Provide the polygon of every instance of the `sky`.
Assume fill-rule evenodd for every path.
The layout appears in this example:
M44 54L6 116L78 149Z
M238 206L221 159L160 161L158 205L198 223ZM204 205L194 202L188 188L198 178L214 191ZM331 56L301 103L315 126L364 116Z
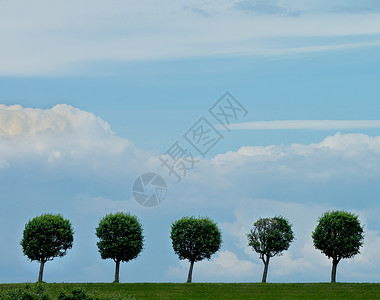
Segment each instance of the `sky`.
M119 211L129 212L137 216L143 225L146 246L137 259L121 265L120 282L185 282L189 263L178 259L171 248L170 229L172 222L184 216L208 216L218 224L223 236L222 248L208 260L195 263L193 282L257 282L261 280L263 266L257 253L248 247L246 235L259 217L284 216L293 224L295 240L283 255L272 259L269 267L268 282L324 282L330 280L331 261L312 246L311 234L320 215L329 210L346 210L357 214L365 230L364 245L359 256L339 262L337 282L380 282L380 203L380 84L380 4L375 0L288 1L284 0L132 1L15 1L1 0L0 5L0 177L1 186L0 235L0 282L36 282L39 265L23 256L20 242L25 223L41 213L60 213L71 221L75 231L73 248L62 258L57 258L45 265L44 280L48 282L113 282L114 261L101 259L96 246L95 229L103 215ZM159 174L167 184L166 196L159 205L151 207L140 205L134 198L132 190L135 179L148 172ZM169 160L176 144L190 170L177 170L180 179L162 162ZM210 130L204 144L194 141L193 130L206 127ZM220 107L229 113L221 123Z

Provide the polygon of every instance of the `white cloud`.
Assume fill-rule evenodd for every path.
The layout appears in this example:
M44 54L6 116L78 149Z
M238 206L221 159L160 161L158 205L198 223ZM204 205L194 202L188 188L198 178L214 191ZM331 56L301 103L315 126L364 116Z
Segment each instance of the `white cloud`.
M1 167L9 167L25 162L38 162L51 168L55 167L64 169L70 166L83 168L85 166L90 169L104 170L116 168L124 173L132 170L131 166L144 166L143 160L150 157L137 149L126 139L120 138L112 132L108 123L91 113L63 104L59 104L50 109L45 109L24 108L19 105L6 106L0 104L0 142L2 146L0 150ZM129 168L124 167L125 171L122 170L123 164Z
M107 135L111 135L115 134L111 130L109 124L93 114L65 104L59 104L50 109L45 109L24 108L19 105L15 105L7 106L0 103L0 136L6 137L9 136L34 136L40 134L47 133L62 134L66 132L84 135L88 134Z
M380 154L380 137L371 137L367 135L363 134L339 134L339 133L333 136L329 136L323 141L319 144L314 145L319 148L327 148L336 151L351 155L359 155L368 152L368 154L373 153Z
M301 197L301 191L307 193L312 188L325 189L329 186L335 191L337 186L342 187L349 183L353 186L363 183L364 179L371 180L380 177L380 137L373 137L363 134L344 134L338 133L333 136L329 136L319 143L305 144L258 146L243 146L236 151L229 151L198 163L185 179L189 183L198 185L198 188L221 190L228 194L233 190L236 197L245 197L254 192L259 194L268 192L289 195L293 195L295 190L299 188L299 194L292 197ZM194 192L184 184L179 192L187 191L190 195ZM230 201L232 200L223 196L220 201ZM318 192L322 195L326 196L325 192ZM200 198L200 202L205 201Z
M219 55L285 55L347 49L358 47L379 47L378 42L367 40L366 36L379 34L379 14L338 14L336 9L323 9L327 2L322 7L301 1L290 4L280 0L269 5L261 5L261 11L269 10L275 13L254 15L250 14L250 9L238 9L243 1L191 1L184 4L178 1L168 0L159 2L149 1L122 1L116 0L105 3L101 1L77 1L52 2L41 0L32 3L17 1L2 1L0 12L0 37L2 44L0 51L0 75L27 75L58 74L76 72L88 62L152 60ZM333 40L323 43L316 41L311 45L290 39L287 46L274 42L278 36L282 38L307 37L319 37L356 36L354 40L344 42ZM288 18L280 15L297 15L299 11L304 12L297 18ZM350 10L355 11L355 5L345 6ZM345 7L339 0L337 7ZM358 40L357 36L362 36L364 40ZM370 11L371 5L367 4Z
M380 159L380 137L377 136L373 137L363 134L348 134L336 133L335 135L326 137L321 143L313 143L308 145L300 144L292 144L288 146L281 145L259 146L244 146L235 151L230 151L226 153L217 155L210 160L212 166L217 167L223 167L227 165L238 166L251 162L280 161L292 163L292 158L296 157L299 159L307 159L309 168L317 167L322 161L324 161L341 157L350 157L354 160L360 160L359 163L365 164L366 160L371 157L370 154L375 155L374 159ZM369 155L368 157L362 157L363 153ZM336 168L336 164L332 167ZM307 171L311 170L303 168ZM279 163L278 167L282 166Z
M230 124L230 129L235 130L285 130L294 129L317 130L332 130L355 129L376 128L380 128L380 120L286 120L282 121L260 121L241 123Z

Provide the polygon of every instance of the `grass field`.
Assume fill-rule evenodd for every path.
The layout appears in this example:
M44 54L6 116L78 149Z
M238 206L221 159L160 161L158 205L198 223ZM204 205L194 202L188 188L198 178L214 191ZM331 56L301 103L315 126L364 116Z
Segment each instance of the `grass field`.
M41 285L31 284L0 284L0 291L1 299L36 299L44 299L43 297L29 298L16 298L15 293L11 295L9 291L26 290L35 293L36 289L39 293L51 295L51 299L57 299L58 295L62 292L69 296L60 299L104 299L105 296L109 299L219 299L333 299L380 299L380 284L362 283L338 283L334 284L326 283L269 283L265 284L257 283L193 283L189 284L169 283L128 283L120 284L98 283L50 283ZM84 298L79 295L70 297L73 291L78 289L84 291L90 298ZM4 298L8 294L8 298Z

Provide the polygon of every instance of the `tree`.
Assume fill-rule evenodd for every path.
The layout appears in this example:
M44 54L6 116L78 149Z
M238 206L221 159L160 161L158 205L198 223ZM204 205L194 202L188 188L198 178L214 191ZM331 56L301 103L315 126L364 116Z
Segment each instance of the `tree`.
M210 259L211 255L218 251L220 249L222 241L221 232L215 223L210 219L206 217L202 218L202 217L197 218L193 217L184 217L172 223L171 230L171 235L173 250L179 257L179 259L188 259L190 263L187 282L190 283L192 279L193 266L196 261L200 261L205 258Z
M330 211L324 213L319 219L318 224L312 234L312 236L315 248L318 249L328 257L333 259L332 263L331 282L336 282L336 274L337 266L341 259L352 257L361 252L359 250L363 243L364 236L363 235L364 230L361 226L358 216L346 211Z
M55 215L51 214L43 214L30 220L25 226L23 233L23 237L20 244L21 244L24 254L32 261L36 261L40 262L40 267L38 281L41 282L43 278L43 272L45 263L52 260L56 257L62 257L66 254L67 250L72 248L73 242L73 234L74 234L72 226L69 220L64 218L59 214Z
M96 229L96 235L99 239L97 245L102 259L113 259L116 264L115 271L115 278L114 282L119 283L119 274L120 262L127 262L138 257L143 248L143 242L144 240L142 226L136 216L134 216L128 213L118 212L114 214L109 214L100 220L98 227Z
M294 239L293 232L291 228L292 225L288 222L288 220L281 216L276 216L272 218L259 218L254 224L254 228L247 235L248 241L248 245L252 247L255 252L259 253L260 257L264 265L264 269L262 278L262 282L265 283L267 277L269 262L270 258L277 255L281 255L283 251L287 250Z

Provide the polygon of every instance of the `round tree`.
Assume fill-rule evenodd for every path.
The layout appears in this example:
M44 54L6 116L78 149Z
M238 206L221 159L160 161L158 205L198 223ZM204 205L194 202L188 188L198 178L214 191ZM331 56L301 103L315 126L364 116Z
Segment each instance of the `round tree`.
M210 259L211 255L218 251L220 249L222 241L221 232L215 223L211 219L207 218L184 217L174 222L171 227L171 234L172 244L174 251L179 257L179 259L188 259L190 263L187 282L191 282L194 263L202 260L205 258Z
M63 257L66 253L68 249L72 248L73 242L73 234L74 234L72 226L69 220L63 218L60 214L56 215L50 214L43 214L32 219L26 224L21 242L23 253L32 261L36 261L40 262L40 268L38 280L40 283L43 278L43 272L45 263L52 260L56 257Z
M118 212L114 214L109 214L100 220L98 227L96 229L96 235L99 239L97 245L102 259L112 259L116 262L115 273L115 278L114 282L119 283L119 274L120 262L127 262L138 257L143 248L143 242L144 240L142 227L137 217L128 213Z
M258 254L264 265L264 269L262 278L262 282L266 282L270 258L280 254L289 248L290 244L294 239L294 237L291 225L288 220L281 216L277 216L272 218L260 218L254 223L254 227L247 235L248 241L248 245L252 247Z
M363 233L364 231L358 219L358 216L346 211L333 211L325 213L319 218L317 226L313 232L312 236L315 248L318 249L329 258L332 258L332 263L331 282L336 282L336 274L337 266L341 259L352 257L361 252L359 250L363 243L364 238Z

